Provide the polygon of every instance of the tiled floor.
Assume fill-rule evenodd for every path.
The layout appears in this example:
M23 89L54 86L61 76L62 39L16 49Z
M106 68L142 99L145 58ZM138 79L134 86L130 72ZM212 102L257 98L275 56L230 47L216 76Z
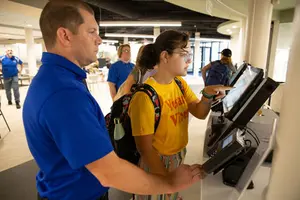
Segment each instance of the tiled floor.
M18 110L13 106L8 106L7 103L4 90L0 90L0 94L2 98L2 110L12 130L9 134L2 118L0 116L0 133L2 137L0 141L0 171L7 169L25 162L32 159L32 157L27 146L22 121L22 109ZM189 131L189 136L188 153L186 159L186 163L190 164L202 162L202 151L204 138L204 134L206 127L206 121L196 119L192 118L190 122ZM107 83L97 85L93 85L92 92L102 109L104 114L108 113L110 109L111 103ZM187 200L193 200L200 199L200 182L185 191L181 192L182 196ZM187 78L188 83L191 84L192 88L198 95L203 86L201 79L191 76ZM258 184L257 187L263 187L258 190L249 191L250 194L245 197L244 200L260 199L261 190L264 188L264 184ZM265 172L260 174L257 180L260 183L264 183L268 178L269 168ZM20 88L22 103L28 88L25 87ZM215 192L213 185L212 187L212 192ZM111 199L112 200L119 200L121 198ZM217 199L208 199L211 200L219 200Z

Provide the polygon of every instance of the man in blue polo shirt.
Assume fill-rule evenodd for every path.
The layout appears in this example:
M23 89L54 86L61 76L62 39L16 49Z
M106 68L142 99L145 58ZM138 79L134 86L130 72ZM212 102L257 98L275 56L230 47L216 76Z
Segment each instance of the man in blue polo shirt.
M65 0L63 1L49 1L41 13L40 26L47 51L42 57L42 65L30 86L24 103L23 116L23 121L29 148L40 169L36 177L39 199L60 200L107 200L108 187L113 187L130 193L141 194L149 194L172 193L187 187L200 179L200 165L183 165L173 172L164 177L148 174L137 167L117 157L113 150L101 109L82 81L87 77L82 68L96 60L96 56L101 39L98 32L99 28L93 14L93 10L80 0Z
M0 63L2 64L2 68L1 70L3 75L4 83L4 87L5 89L8 102L9 105L12 105L12 95L11 90L13 89L16 106L17 109L21 109L20 100L19 86L18 79L18 73L22 71L23 67L23 63L18 57L14 56L13 55L13 50L11 49L7 49L6 51L6 55L0 57ZM22 66L21 67L20 70L18 69L18 65Z
M118 53L119 61L118 61L111 65L109 69L108 79L107 79L109 86L112 99L114 99L115 95L116 95L119 88L125 81L132 70L134 66L134 64L130 62L131 56L131 54L130 45L126 44L122 44L118 49Z

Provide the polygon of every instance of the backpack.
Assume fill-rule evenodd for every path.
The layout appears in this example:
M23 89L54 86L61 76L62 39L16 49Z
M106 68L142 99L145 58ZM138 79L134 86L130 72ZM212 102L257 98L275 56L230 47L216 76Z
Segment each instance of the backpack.
M230 71L229 67L225 64L224 64L219 61L216 61L211 63L211 67L208 73L205 84L206 86L211 85L228 85L229 83Z
M147 94L151 100L153 104L155 113L154 118L155 118L154 133L158 127L161 115L161 106L158 95L154 89L150 85L146 84L134 84L131 89L131 93L123 96L113 103L111 110L105 117L106 124L112 144L117 155L121 158L135 165L137 165L140 159L140 155L136 147L135 141L132 135L131 122L128 113L130 102L133 96L137 92L143 92ZM183 95L184 93L184 89L181 82L178 78L174 79L180 89Z

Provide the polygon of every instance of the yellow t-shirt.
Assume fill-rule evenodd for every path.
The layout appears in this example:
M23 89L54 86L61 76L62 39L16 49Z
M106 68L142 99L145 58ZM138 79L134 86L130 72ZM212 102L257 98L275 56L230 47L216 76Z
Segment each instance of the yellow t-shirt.
M132 132L133 136L154 135L153 140L153 146L161 155L173 155L179 152L184 148L185 148L188 142L188 119L189 113L188 108L188 104L197 100L196 96L187 84L185 80L180 77L178 77L182 84L184 89L184 96L174 79L170 84L160 84L155 81L154 78L150 77L145 82L153 87L158 94L161 106L161 116L155 135L154 132L154 125L155 121L154 116L154 106L148 95L142 92L137 92L133 97L130 103L128 113L131 120Z

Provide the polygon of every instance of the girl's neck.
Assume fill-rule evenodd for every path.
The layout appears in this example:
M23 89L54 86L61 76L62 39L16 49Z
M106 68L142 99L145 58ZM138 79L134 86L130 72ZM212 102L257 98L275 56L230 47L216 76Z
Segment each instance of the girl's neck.
M163 69L164 68L158 66L157 72L153 77L156 81L157 83L162 84L167 84L171 83L174 78L175 78L174 75L173 75L167 71Z

